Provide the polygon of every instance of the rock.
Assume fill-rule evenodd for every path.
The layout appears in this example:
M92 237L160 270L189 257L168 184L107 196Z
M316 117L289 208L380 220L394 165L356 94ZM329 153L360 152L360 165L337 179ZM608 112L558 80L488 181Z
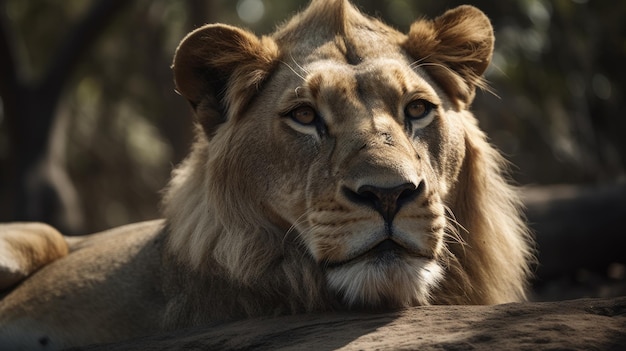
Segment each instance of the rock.
M79 348L79 350L233 350L251 349L260 350L292 349L305 350L396 350L400 349L415 350L626 350L626 296L609 299L584 299L554 302L532 302L487 306L438 306L416 307L400 311L377 314L349 313L333 313L289 316L245 320L224 324L176 331L125 342Z

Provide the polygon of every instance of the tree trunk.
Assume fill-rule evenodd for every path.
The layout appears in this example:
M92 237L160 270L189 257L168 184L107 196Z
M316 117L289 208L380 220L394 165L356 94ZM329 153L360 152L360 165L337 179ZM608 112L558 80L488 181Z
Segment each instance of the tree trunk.
M0 22L0 94L3 104L4 116L7 122L9 142L9 154L11 158L5 168L9 173L5 175L8 186L2 202L8 207L0 209L5 213L0 220L7 221L41 221L51 224L65 232L71 232L78 229L67 223L68 213L75 216L80 209L79 205L67 203L72 199L65 195L73 192L73 187L66 174L64 164L56 164L64 158L49 154L49 149L56 113L56 109L64 87L83 55L92 45L117 13L131 2L124 0L100 0L93 3L89 10L64 39L41 80L34 82L26 82L16 73L20 71L5 15ZM65 153L62 148L56 152Z

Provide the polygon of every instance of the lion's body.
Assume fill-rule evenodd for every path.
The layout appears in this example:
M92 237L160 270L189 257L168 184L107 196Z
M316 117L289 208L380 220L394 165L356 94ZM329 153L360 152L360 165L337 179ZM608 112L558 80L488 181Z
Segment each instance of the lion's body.
M1 345L8 350L58 349L69 346L116 340L125 335L141 335L160 328L159 320L162 314L164 300L160 291L160 255L162 239L162 221L153 221L126 226L89 237L71 254L48 265L21 284L15 292L7 296L0 304L0 320L2 324L0 335Z
M178 47L173 66L177 90L192 104L198 120L196 140L190 155L174 172L163 201L165 220L124 227L69 243L71 253L36 272L0 301L0 343L46 348L116 340L188 326L258 316L344 309L374 311L428 304L489 304L524 300L532 242L521 219L519 197L505 179L505 161L489 144L468 109L491 57L494 37L488 19L474 7L459 7L432 21L418 20L406 35L360 13L344 0L317 1L269 37L260 37L227 25L209 25L192 32Z

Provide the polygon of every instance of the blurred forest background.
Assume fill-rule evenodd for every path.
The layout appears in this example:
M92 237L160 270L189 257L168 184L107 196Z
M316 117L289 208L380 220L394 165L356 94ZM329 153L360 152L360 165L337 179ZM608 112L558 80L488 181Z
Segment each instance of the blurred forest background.
M220 22L247 27L259 34L267 33L306 4L304 0L199 0L181 1L156 0L0 0L0 221L33 220L49 222L69 234L83 234L131 222L159 217L159 191L165 186L172 168L185 156L191 143L192 115L186 101L175 93L170 65L177 44L187 32L205 23ZM595 186L624 183L626 159L626 101L624 97L626 78L626 1L550 0L471 1L362 0L354 1L361 9L404 31L420 16L433 17L464 2L477 6L491 18L496 34L496 51L487 77L497 95L479 91L473 108L492 141L512 160L515 181L529 187L561 184ZM624 279L624 265L618 265L614 279ZM624 193L611 203L626 208Z

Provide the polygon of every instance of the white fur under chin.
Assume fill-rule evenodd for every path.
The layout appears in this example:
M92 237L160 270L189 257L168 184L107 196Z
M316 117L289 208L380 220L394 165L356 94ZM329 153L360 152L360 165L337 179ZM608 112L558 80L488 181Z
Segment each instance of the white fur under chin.
M326 273L327 282L331 290L339 294L342 298L344 303L351 307L375 308L384 306L391 307L403 307L419 305L429 305L430 292L436 286L443 276L443 269L434 261L429 261L418 258L405 258L394 262L384 263L363 260L338 267L330 268Z

